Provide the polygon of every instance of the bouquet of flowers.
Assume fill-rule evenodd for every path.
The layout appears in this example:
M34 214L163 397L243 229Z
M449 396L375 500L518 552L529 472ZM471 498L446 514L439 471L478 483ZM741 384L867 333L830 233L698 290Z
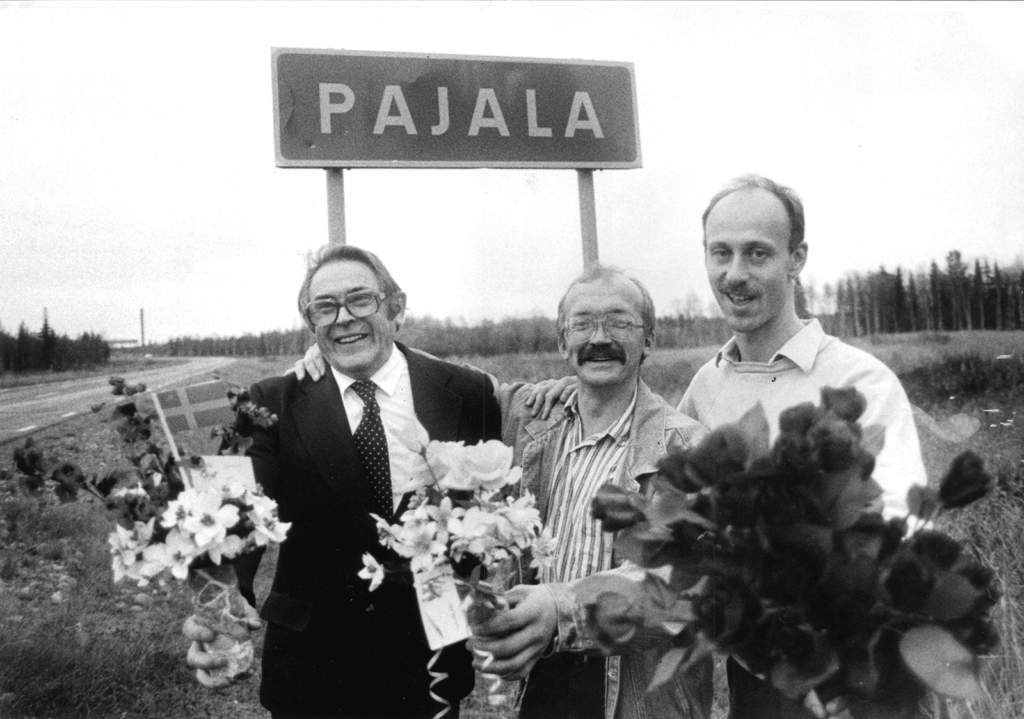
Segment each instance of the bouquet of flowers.
M780 435L769 449L766 417L759 405L737 424L717 429L696 449L662 458L650 499L608 485L594 498L593 512L607 530L618 531L614 550L638 566L620 573L591 576L579 582L576 593L594 637L609 651L637 642L664 642L666 649L651 684L655 686L714 651L727 653L792 699L804 699L807 706L841 696L853 717L912 717L928 688L948 696L970 698L979 694L979 656L991 652L999 640L988 615L998 596L993 573L953 539L929 527L939 512L963 506L983 496L993 483L976 454L966 452L955 459L939 490L915 487L907 498L912 517L885 520L879 511L880 488L871 477L883 434L880 427L861 428L856 421L865 408L865 398L852 388L824 388L820 407L807 402L788 409L780 416Z
M363 555L364 567L358 575L370 582L371 592L387 577L412 579L416 586L428 639L435 650L468 636L467 617L479 622L507 606L501 594L522 576L524 569L536 568L548 563L553 555L554 539L544 529L532 494L516 487L521 477L521 468L512 466L513 450L495 439L468 446L461 442L428 441L426 433L420 426L416 439L406 440L418 453L410 485L401 489L412 492L408 506L395 525L374 514L381 544L397 556L381 563L369 553ZM435 610L445 603L439 601L452 583L463 597L454 616ZM503 703L498 677L490 676L489 699L493 705ZM445 675L434 673L429 665L435 685Z
M104 499L117 524L108 539L115 583L127 578L143 586L155 581L162 584L170 577L189 581L195 592L193 600L197 615L208 626L223 636L206 649L222 654L229 662L223 670L196 673L202 683L215 684L248 671L253 663L253 647L248 635L251 611L235 585L230 561L240 555L284 540L291 524L278 520L276 502L263 494L255 483L249 458L232 456L190 457L182 463L169 435L170 451L163 450L151 440L151 416L139 412L134 401L117 407L118 429L125 443L130 469L115 470L89 487L94 493Z

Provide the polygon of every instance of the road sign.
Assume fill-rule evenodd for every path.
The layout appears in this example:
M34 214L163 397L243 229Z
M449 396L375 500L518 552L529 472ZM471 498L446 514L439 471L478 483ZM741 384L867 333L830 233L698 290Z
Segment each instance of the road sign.
M641 167L633 63L278 48L272 52L276 158L278 167L481 167L504 168L630 168Z

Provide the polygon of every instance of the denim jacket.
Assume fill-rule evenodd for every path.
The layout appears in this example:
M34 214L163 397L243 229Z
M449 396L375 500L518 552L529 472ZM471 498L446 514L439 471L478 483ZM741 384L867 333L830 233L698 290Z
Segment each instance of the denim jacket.
M685 719L706 719L710 718L712 694L710 659L651 694L645 693L662 648L655 648L607 658L605 677L605 719L659 719L666 717ZM705 427L675 410L640 380L627 450L618 468L615 483L628 491L646 491L647 480L655 473L657 460L671 450L691 447L708 435ZM542 519L547 520L548 504L557 452L558 430L565 418L561 407L555 408L547 420L533 419L523 403L527 394L522 385L505 385L500 388L503 423L503 440L514 447L514 460L523 470L522 487L535 495ZM580 611L573 597L570 584L553 583L545 585L555 599L559 621L552 651L599 652L597 644L587 633ZM613 566L621 564L613 555Z

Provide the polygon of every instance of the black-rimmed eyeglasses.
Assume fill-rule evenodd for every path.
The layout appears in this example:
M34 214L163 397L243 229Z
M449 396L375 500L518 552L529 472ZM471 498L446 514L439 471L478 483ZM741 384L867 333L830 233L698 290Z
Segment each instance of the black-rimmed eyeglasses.
M306 305L304 312L307 319L314 327L322 327L336 323L342 307L354 318L363 318L372 315L378 311L381 303L388 295L384 293L368 292L357 292L346 295L341 302L332 298L325 298L313 300Z

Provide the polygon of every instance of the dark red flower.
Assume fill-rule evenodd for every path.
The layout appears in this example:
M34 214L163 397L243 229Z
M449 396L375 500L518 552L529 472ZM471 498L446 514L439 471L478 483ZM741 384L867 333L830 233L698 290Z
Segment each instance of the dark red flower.
M994 484L993 478L985 471L983 460L973 452L968 450L962 453L955 458L948 472L941 482L939 490L939 498L942 505L945 509L963 507L979 499L989 492Z
M951 568L960 555L961 549L960 543L948 536L937 531L927 530L919 532L913 536L910 545L912 549L918 556L927 560L934 566L940 569L947 570Z
M858 445L860 438L857 426L838 418L826 416L812 427L809 433L809 438L814 456L822 470L826 472L848 468L856 462Z
M715 430L687 455L687 463L704 486L713 486L727 476L743 471L749 459L749 444L742 431L733 425L726 425Z
M710 575L705 590L695 603L696 620L700 631L711 641L723 649L742 642L750 633L755 623L761 614L761 603L749 585L738 578L720 575Z
M781 434L787 434L804 436L810 429L822 416L821 410L809 401L785 409L781 413L779 419L779 429Z
M643 499L634 492L629 492L613 484L609 483L600 487L591 504L592 515L602 523L603 530L613 532L635 525L645 519L644 509L645 503Z
M883 581L883 586L888 593L893 607L901 611L914 612L922 609L936 582L935 574L930 567L918 557L910 554L904 554L894 559Z
M841 388L824 387L821 391L822 405L826 411L830 411L838 417L849 422L854 422L862 415L866 408L866 398L854 386L848 386Z

